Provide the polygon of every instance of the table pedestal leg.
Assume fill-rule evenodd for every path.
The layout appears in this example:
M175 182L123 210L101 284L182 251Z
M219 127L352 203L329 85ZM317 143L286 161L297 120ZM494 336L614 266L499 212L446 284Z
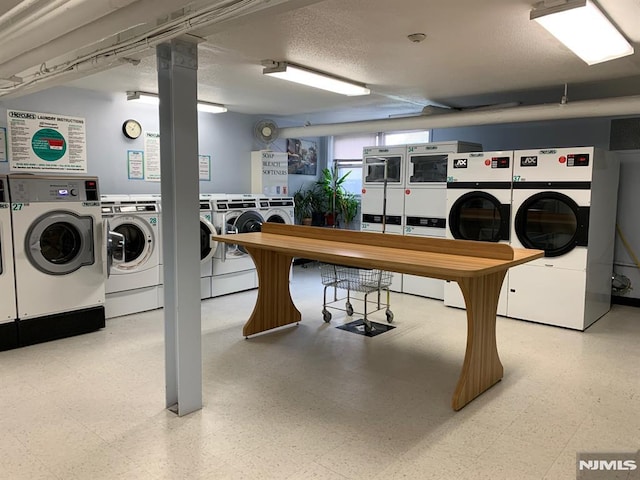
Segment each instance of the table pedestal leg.
M293 257L270 250L247 248L256 266L258 278L258 295L252 315L244 326L243 333L245 337L271 329L301 321L301 314L292 301L289 288L289 275Z
M468 325L466 351L462 370L452 400L452 408L457 411L483 392L502 379L503 373L503 368L498 355L496 341L496 319L498 300L502 284L507 270L480 277L457 279L465 299Z

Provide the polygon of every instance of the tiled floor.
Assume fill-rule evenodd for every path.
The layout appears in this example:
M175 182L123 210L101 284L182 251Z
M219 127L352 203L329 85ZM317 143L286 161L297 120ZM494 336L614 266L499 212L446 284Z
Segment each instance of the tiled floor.
M295 268L292 295L303 316L302 324L245 340L240 332L252 309L256 291L203 301L203 410L179 419L164 408L163 315L158 311L109 320L104 331L0 353L0 479L297 479L519 479L575 479L577 451L636 451L640 446L640 309L618 306L585 333L498 318L498 347L505 370L504 380L457 413L448 407L463 358L466 334L465 312L442 306L442 302L394 294L392 300L396 329L371 339L333 327L350 320L337 311L331 324L321 321L322 288L317 268ZM384 323L383 311L372 317Z

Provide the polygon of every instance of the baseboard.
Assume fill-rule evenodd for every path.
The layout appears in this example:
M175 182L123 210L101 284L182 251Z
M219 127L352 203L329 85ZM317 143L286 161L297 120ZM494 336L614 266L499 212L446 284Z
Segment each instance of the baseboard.
M90 308L18 321L18 340L19 346L26 346L44 342L68 337L91 332L105 327L105 310L103 306Z
M640 307L640 298L627 297L611 295L611 303L614 304L624 305L636 307Z

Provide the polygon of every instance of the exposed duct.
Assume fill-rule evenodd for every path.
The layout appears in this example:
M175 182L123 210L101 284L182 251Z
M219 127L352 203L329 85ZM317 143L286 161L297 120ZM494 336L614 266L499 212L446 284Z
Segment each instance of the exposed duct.
M473 126L568 119L634 115L640 114L640 95L597 100L576 101L564 104L548 104L477 111L467 111L426 116L416 116L374 120L282 128L280 134L281 138L315 137L396 131Z

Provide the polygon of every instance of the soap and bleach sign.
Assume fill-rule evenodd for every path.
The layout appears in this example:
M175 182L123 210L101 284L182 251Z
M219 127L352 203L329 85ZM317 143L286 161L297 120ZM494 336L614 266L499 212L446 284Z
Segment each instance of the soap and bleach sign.
M284 152L263 151L252 152L252 193L257 193L269 196L280 195L288 195L288 155Z
M32 172L64 172L87 173L86 140L86 127L84 118L54 114L12 110L7 110L8 139L8 154L11 171Z

